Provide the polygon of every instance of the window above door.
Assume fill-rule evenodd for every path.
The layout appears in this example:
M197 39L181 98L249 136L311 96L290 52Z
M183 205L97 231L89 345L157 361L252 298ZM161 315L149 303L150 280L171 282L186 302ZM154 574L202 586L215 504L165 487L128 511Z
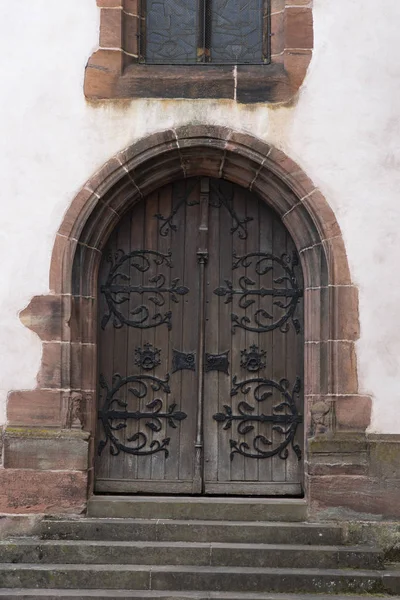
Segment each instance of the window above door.
M139 36L139 52L141 62L156 64L196 65L201 64L266 64L269 60L269 38L270 0L147 0Z
M133 98L219 98L236 100L240 102L282 102L290 100L301 85L311 58L313 42L312 12L309 0L96 0L101 12L99 49L90 57L85 73L85 95L92 99Z

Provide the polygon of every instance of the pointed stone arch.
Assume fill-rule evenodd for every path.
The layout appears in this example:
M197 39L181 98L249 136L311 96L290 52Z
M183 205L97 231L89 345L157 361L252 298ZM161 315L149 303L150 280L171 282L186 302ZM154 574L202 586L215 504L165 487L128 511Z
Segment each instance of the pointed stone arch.
M200 175L226 179L251 190L278 213L293 239L301 258L305 282L305 393L307 427L310 449L315 438L336 439L340 432L364 432L369 423L371 399L358 393L355 343L359 334L357 289L352 283L343 240L335 215L320 192L299 166L281 151L250 135L222 127L197 125L159 132L137 142L111 159L86 183L70 205L57 233L51 261L49 295L35 297L21 315L22 322L43 339L43 357L36 390L10 392L8 404L8 427L25 429L32 426L41 426L54 433L62 431L65 438L64 471L70 473L68 483L58 491L57 502L51 496L46 502L47 511L57 504L57 509L74 510L85 504L87 491L91 486L93 454L92 437L96 420L96 315L97 273L102 250L111 232L125 212L144 196L165 184L183 178ZM47 479L59 481L60 455L57 451L45 469L37 469L38 486ZM310 454L308 460L310 479L308 489L318 502L318 465L314 468ZM28 459L28 450L19 463L19 469L36 467ZM83 448L76 451L77 439Z

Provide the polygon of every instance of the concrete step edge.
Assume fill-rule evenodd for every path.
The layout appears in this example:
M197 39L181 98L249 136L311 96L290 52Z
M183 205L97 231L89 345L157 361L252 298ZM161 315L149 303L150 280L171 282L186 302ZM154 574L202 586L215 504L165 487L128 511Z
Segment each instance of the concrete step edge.
M231 497L211 496L140 496L108 495L95 495L90 498L88 503L99 503L104 504L120 502L135 504L185 504L209 504L213 505L222 504L250 504L275 505L279 506L286 505L290 505L307 506L307 500L304 498L269 498L253 496L235 496Z
M0 590L0 597L29 597L36 598L40 597L55 598L108 598L120 598L127 599L134 598L155 600L159 598L165 598L169 600L178 599L176 598L199 600L331 600L337 598L348 600L365 600L372 596L348 595L344 596L340 595L291 594L269 593L235 592L218 592L164 591L140 590L112 590L78 589L73 590L67 589L34 589L4 588ZM395 598L392 596L386 596L380 595L379 598Z
M230 574L232 573L246 575L268 574L289 576L294 575L327 576L331 577L338 576L349 576L358 578L369 577L400 576L400 571L393 571L350 569L288 568L250 567L226 567L182 565L107 565L89 564L59 564L49 563L45 564L19 563L0 563L0 572L9 570L16 571L28 570L31 571L98 571L119 572L128 571L137 572L141 571L159 573L165 572L174 573Z
M258 520L269 521L285 520L292 522L304 521L307 517L308 507L306 499L288 498L233 497L228 498L214 497L177 497L103 496L95 496L89 499L87 510L88 516L96 517L130 517L134 516L149 517L157 516L161 518L182 518L201 519L205 517L214 520L229 519L230 514L236 518L240 515L243 520L252 521Z
M103 548L103 547L124 548L160 548L185 549L208 548L240 550L244 550L249 551L253 550L276 551L326 552L382 554L379 548L370 546L323 545L309 544L288 544L229 542L204 542L182 541L165 541L161 540L151 541L143 541L139 540L135 541L95 540L56 540L52 539L48 540L43 540L39 538L11 538L4 540L0 540L0 547L7 547L11 545L19 547L28 546L45 546L52 547L56 546L79 547L83 547L87 546Z
M109 517L87 517L79 519L75 518L68 519L43 519L39 525L69 525L74 524L78 525L85 524L100 525L105 524L109 524L114 526L119 524L126 525L132 525L136 524L147 525L168 525L172 524L181 525L191 525L195 527L202 525L214 526L219 525L228 526L265 527L276 528L281 527L289 529L292 528L315 529L334 530L342 530L341 526L337 524L299 522L275 521L252 521L230 520L192 519L174 519L160 518L150 519L127 517L129 518Z

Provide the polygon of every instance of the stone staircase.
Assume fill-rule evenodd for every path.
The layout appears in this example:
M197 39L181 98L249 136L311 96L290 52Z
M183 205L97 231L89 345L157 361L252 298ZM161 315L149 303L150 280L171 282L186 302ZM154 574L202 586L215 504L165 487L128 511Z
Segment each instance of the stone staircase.
M361 546L350 547L343 544L343 532L339 525L305 523L306 506L303 500L192 498L96 497L89 503L88 518L44 519L33 537L11 539L0 542L0 598L91 598L183 599L268 600L321 599L334 596L354 600L373 594L391 597L400 593L400 571L385 568L382 553L376 548Z

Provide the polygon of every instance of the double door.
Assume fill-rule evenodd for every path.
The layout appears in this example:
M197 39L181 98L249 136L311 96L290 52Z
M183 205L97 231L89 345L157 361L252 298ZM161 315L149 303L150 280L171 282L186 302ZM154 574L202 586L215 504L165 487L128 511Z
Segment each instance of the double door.
M151 194L124 216L108 241L99 272L99 382L96 478L96 492L131 493L296 495L302 493L303 419L303 293L301 268L290 236L277 215L253 194L226 181L207 178L193 178L171 184Z

